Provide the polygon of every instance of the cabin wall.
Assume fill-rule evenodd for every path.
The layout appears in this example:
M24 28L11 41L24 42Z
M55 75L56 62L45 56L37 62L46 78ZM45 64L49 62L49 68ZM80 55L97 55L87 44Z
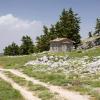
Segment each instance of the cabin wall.
M70 51L73 49L73 44L71 43L67 44L63 44L62 46L62 50L63 52Z
M62 46L61 43L51 43L50 46L50 51L53 52L60 52L62 50Z
M57 43L51 43L50 46L50 51L53 52L62 52L71 51L73 48L73 44L71 43L67 44Z

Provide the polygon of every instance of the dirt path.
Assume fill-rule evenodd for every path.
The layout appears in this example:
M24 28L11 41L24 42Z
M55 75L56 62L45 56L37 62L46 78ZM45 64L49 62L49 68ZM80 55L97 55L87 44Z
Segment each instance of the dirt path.
M25 99L26 100L42 100L38 98L34 96L33 97L33 93L29 91L28 91L22 87L20 86L16 83L6 76L1 72L0 73L0 78L1 78L7 82L11 84L14 89L18 90Z
M71 92L73 91L66 90L58 86L51 85L43 82L40 82L40 81L28 76L25 74L24 74L21 72L17 70L11 69L0 69L0 70L5 71L9 71L14 74L20 77L22 77L29 81L31 81L36 84L39 84L46 87L47 88L52 92L55 93L55 92L59 94L59 96L60 96L66 99L67 100L89 100L89 97L85 95L81 95L77 92ZM35 98L35 100L36 100L36 99Z

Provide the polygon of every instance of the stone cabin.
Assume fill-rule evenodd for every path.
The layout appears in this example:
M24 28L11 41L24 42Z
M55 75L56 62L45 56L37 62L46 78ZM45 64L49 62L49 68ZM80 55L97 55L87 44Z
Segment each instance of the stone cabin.
M53 52L62 52L71 51L72 50L74 46L73 45L74 42L71 40L67 38L57 38L55 39L50 41L50 51Z

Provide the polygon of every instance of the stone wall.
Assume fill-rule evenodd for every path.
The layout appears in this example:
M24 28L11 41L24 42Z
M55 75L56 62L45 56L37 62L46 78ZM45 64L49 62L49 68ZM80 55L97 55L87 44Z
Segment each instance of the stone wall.
M57 43L51 43L50 46L50 51L53 52L62 52L71 51L73 48L73 44L71 43L69 44L65 43L67 44Z

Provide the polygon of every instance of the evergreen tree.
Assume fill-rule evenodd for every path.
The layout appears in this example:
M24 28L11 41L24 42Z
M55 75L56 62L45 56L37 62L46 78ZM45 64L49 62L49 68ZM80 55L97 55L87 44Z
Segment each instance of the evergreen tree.
M49 50L49 34L48 29L45 25L43 28L44 35L42 35L39 37L37 37L37 47L39 51L40 52Z
M68 11L64 9L63 10L59 20L55 25L50 25L52 26L48 29L45 25L43 28L43 30L44 34L39 37L37 37L37 49L38 47L39 51L42 51L49 50L50 44L50 40L52 40L58 37L61 38L66 37L64 38L68 38L74 41L75 48L77 48L77 47L80 42L80 38L81 38L79 33L80 29L80 25L79 27L80 22L80 18L76 16L78 16L78 15L74 13L72 9L70 8Z
M48 35L48 30L47 26L43 26L43 31L44 35Z
M90 31L88 34L89 37L92 37L92 33Z
M5 47L4 51L4 55L10 55L14 56L15 55L19 55L19 46L15 43L13 42L12 44L7 46L8 47Z
M32 40L29 36L25 35L27 36L23 36L21 42L22 40L22 45L20 47L20 54L25 55L30 54L34 52L34 46Z
M94 35L100 35L100 18L97 18L96 23L95 31Z
M80 38L81 38L79 33L80 29L79 22L80 24L80 18L76 16L79 14L75 14L71 8L67 11L64 9L61 16L60 17L60 22L59 20L60 27L60 31L59 29L60 33L57 33L61 36L59 37L65 37L70 39L74 41L76 43L74 44L76 48L77 46L80 42Z
M51 25L51 29L50 27L49 32L48 38L49 36L49 41L54 39L58 37L57 34L56 30L54 25Z

